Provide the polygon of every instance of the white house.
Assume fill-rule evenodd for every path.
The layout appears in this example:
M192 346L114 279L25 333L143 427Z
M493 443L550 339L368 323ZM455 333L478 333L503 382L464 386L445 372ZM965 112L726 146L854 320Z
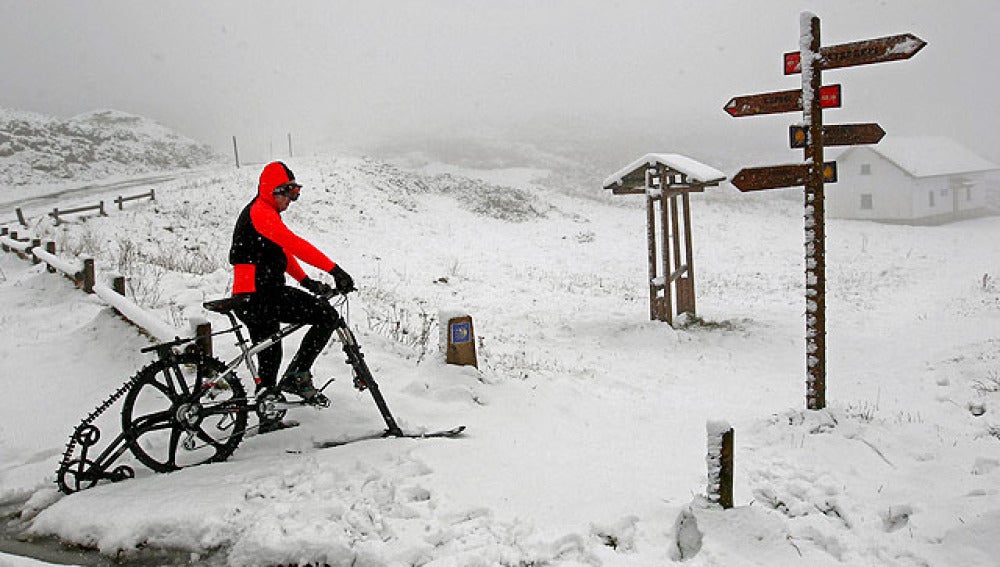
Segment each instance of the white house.
M900 223L935 224L979 215L987 211L987 191L1000 167L945 137L908 137L886 136L878 145L852 147L834 157L837 163L838 182L826 186L826 214L833 218L861 219Z

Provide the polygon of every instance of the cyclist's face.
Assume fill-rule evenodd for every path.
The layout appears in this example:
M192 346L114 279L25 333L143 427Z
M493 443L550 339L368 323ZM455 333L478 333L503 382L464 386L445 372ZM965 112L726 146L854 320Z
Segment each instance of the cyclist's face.
M287 209L291 202L291 198L290 200L286 195L279 194L274 196L275 201L278 212L282 212Z

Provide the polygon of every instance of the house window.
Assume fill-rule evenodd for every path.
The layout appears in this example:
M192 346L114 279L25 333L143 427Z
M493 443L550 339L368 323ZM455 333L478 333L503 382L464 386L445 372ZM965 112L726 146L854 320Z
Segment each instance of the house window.
M871 173L871 165L866 163L860 165L860 174L863 175L870 175Z
M935 195L933 191L931 191L927 194L929 194L929 206L933 208L935 205Z
M861 194L861 199L860 208L863 210L869 210L873 209L873 198L872 194Z
M972 200L972 196L971 187L966 187L966 201L970 201Z

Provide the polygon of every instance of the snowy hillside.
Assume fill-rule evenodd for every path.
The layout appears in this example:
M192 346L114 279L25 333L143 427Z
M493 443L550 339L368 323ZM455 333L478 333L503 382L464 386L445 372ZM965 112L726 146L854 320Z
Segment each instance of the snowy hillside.
M63 181L82 181L103 179L115 175L134 175L148 172L188 168L216 162L219 158L209 146L191 140L146 118L112 110L93 111L64 120L34 113L0 108L0 185L22 186Z
M1000 253L995 243L1000 218L983 218L940 227L888 226L850 221L828 221L828 410L805 412L802 210L798 201L715 188L692 199L699 318L678 329L648 320L645 213L639 197L583 199L528 182L542 177L529 170L472 171L423 162L416 172L369 159L336 156L291 160L303 193L283 218L353 274L361 291L350 300L349 318L391 408L404 428L469 426L463 439L386 439L316 450L311 443L375 431L383 425L369 395L354 390L337 343L317 360L316 375L333 378L331 410L299 412L299 428L246 439L228 461L156 475L125 454L138 478L61 497L53 487L54 472L73 426L151 358L137 351L147 342L95 300L39 266L0 253L0 321L9 332L0 346L0 372L7 385L0 402L0 503L12 513L8 529L44 541L51 536L108 555L164 564L257 565L287 564L464 566L469 565L658 566L680 562L694 566L993 566L1000 562ZM129 295L179 329L206 315L221 330L226 321L201 309L202 301L227 295L232 279L226 259L233 221L253 193L258 171L220 167L200 178L169 181L157 188L157 201L58 226L38 218L28 232L58 242L63 253L93 255L102 279L114 272L129 276ZM726 419L736 430L735 508L723 511L706 504L706 422ZM446 366L437 348L440 311L468 311L478 338L479 368ZM120 431L120 401L98 421L106 441ZM232 340L217 336L216 356L234 356Z

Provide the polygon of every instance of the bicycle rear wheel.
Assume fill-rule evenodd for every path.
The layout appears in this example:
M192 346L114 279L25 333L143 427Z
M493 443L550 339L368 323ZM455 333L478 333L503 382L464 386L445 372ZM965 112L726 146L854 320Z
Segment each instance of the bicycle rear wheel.
M166 472L210 462L224 461L233 453L242 440L247 424L248 407L245 390L235 374L221 375L226 366L217 359L193 353L184 353L177 356L176 365L159 359L141 370L134 385L126 395L122 411L122 426L130 450L138 460L156 472Z

